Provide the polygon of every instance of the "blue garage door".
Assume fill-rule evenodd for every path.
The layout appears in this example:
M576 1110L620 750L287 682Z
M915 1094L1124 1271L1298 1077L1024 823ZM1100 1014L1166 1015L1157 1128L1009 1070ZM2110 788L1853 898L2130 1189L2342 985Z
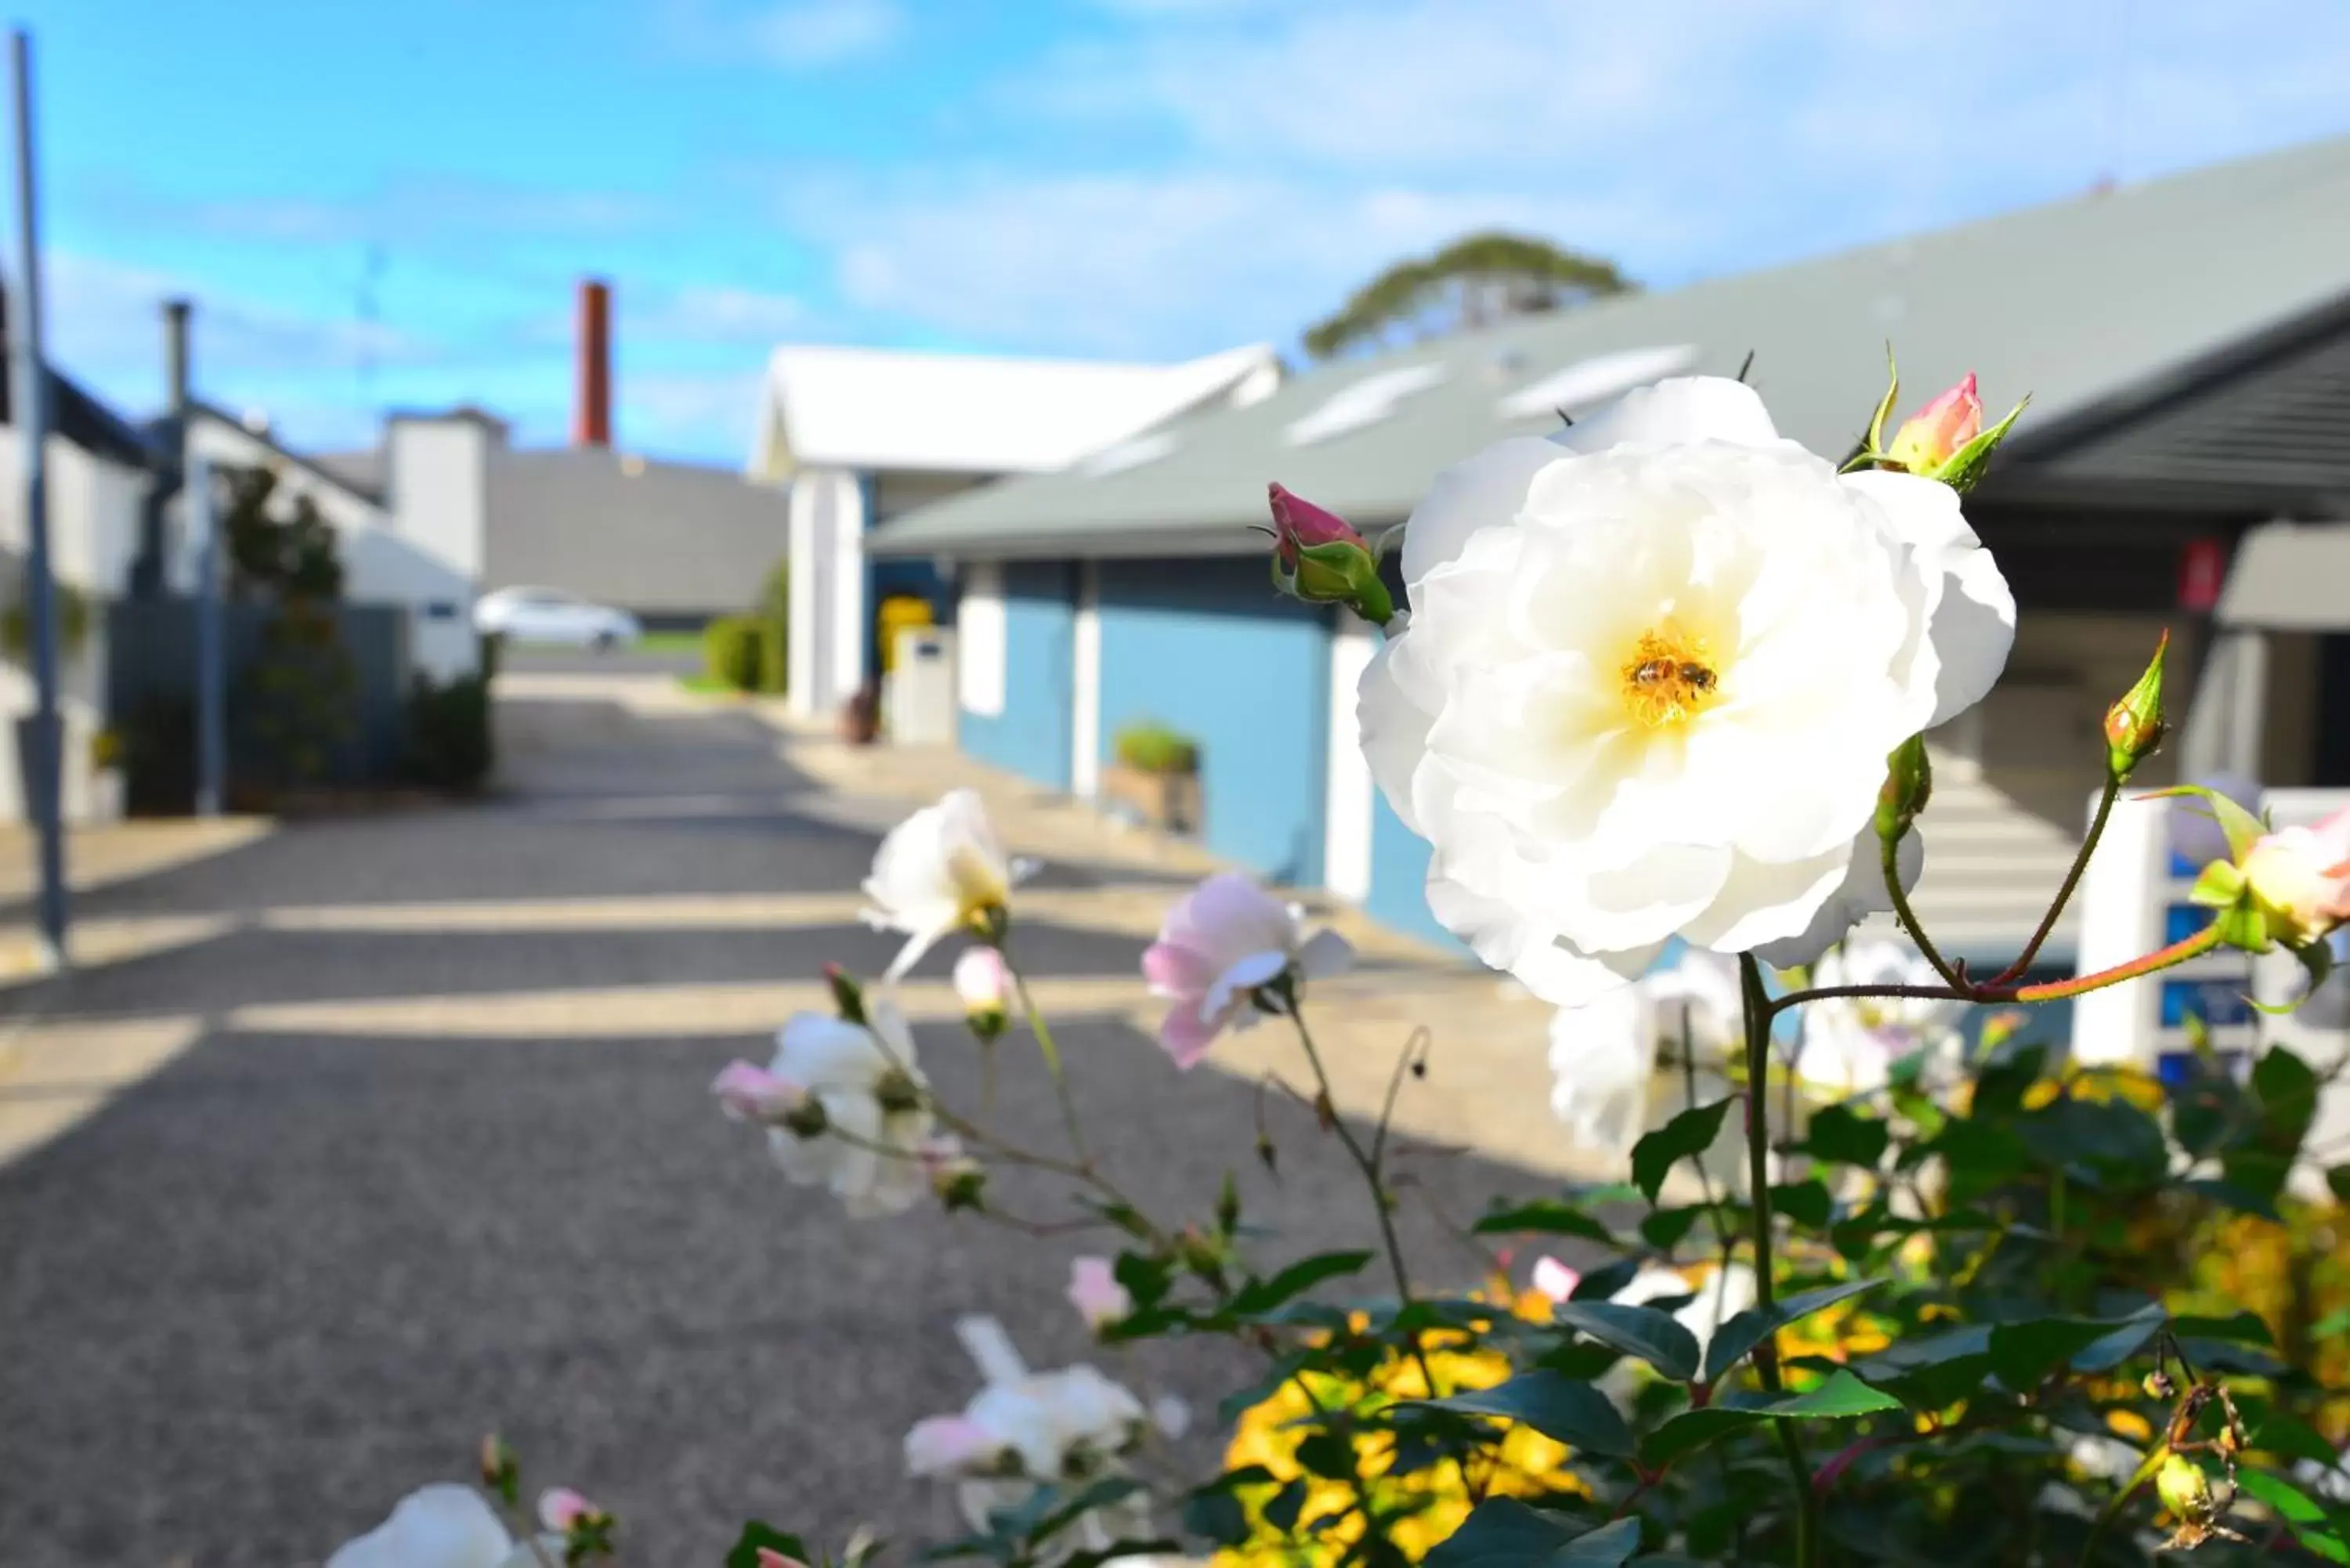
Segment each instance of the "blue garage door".
M1278 881L1313 886L1321 878L1329 704L1327 616L1274 593L1262 558L1104 563L1099 566L1100 730L1106 763L1117 730L1137 721L1161 721L1198 741L1201 749L1204 825L1208 847Z
M1006 564L1003 568L1003 712L991 716L961 711L958 733L962 749L979 759L1061 791L1070 786L1074 568L1064 563Z

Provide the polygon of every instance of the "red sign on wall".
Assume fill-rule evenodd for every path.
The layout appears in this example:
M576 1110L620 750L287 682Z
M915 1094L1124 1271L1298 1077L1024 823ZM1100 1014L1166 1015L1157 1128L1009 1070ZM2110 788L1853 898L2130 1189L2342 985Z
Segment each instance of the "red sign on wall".
M2181 553L2178 604L2182 610L2206 614L2216 607L2225 580L2226 558L2223 542L2213 538L2199 538L2188 542Z

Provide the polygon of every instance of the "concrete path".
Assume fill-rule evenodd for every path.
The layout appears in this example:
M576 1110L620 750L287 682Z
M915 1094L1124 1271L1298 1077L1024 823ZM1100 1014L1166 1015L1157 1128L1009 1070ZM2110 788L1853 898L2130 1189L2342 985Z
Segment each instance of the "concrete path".
M1040 1367L1090 1354L1060 1294L1077 1240L1042 1241L931 1211L863 1226L780 1180L753 1135L716 1116L705 1085L729 1057L760 1056L783 1014L815 1002L823 961L877 971L893 943L855 925L853 895L880 828L943 762L845 788L844 771L879 765L785 736L758 712L686 704L657 689L553 675L501 684L508 794L473 807L293 825L86 893L79 912L119 947L71 978L0 994L0 1560L27 1568L313 1564L421 1482L464 1479L477 1436L494 1426L521 1447L534 1483L575 1483L619 1511L632 1564L712 1564L746 1514L838 1541L861 1521L903 1538L947 1530L945 1500L903 1480L897 1444L914 1418L961 1405L975 1383L950 1329L959 1313L995 1313ZM1263 1097L1283 1155L1277 1184L1252 1165L1259 1072L1302 1073L1271 1027L1209 1070L1178 1075L1134 1024L1149 1015L1133 966L1159 907L1200 868L1181 852L1089 836L1048 803L1005 801L1007 823L1056 841L1016 940L1055 1011L1090 1137L1144 1200L1171 1216L1203 1212L1224 1168L1243 1168L1251 1204L1293 1250L1353 1244L1370 1233L1364 1199L1309 1117L1275 1093ZM1364 932L1371 974L1331 1001L1342 1105L1372 1107L1414 1020L1440 1026L1430 1077L1406 1085L1406 1131L1512 1151L1508 1161L1419 1152L1408 1227L1426 1276L1465 1282L1481 1265L1437 1218L1550 1186L1559 1153L1544 1115L1540 1027L1486 980ZM926 1065L956 1103L977 1100L975 1054L953 1018L941 953L909 985ZM1245 1363L1104 1358L1145 1393L1171 1389L1207 1411ZM1055 1137L1044 1082L1013 1041L1002 1123L1042 1147ZM1040 1213L1051 1193L1014 1182L1006 1194Z

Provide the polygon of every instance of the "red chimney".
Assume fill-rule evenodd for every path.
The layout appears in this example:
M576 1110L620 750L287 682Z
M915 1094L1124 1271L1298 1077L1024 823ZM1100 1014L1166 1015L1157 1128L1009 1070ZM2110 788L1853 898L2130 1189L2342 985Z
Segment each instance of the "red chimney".
M577 353L573 443L580 447L608 447L611 442L610 388L611 384L610 290L608 284L598 279L582 279L577 288Z

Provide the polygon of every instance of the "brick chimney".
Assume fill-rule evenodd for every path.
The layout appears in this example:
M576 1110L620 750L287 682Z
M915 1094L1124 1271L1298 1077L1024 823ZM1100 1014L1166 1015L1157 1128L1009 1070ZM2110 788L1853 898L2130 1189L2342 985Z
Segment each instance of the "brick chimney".
M611 443L611 383L610 287L605 281L584 278L577 286L575 406L573 444L577 447L608 447Z

